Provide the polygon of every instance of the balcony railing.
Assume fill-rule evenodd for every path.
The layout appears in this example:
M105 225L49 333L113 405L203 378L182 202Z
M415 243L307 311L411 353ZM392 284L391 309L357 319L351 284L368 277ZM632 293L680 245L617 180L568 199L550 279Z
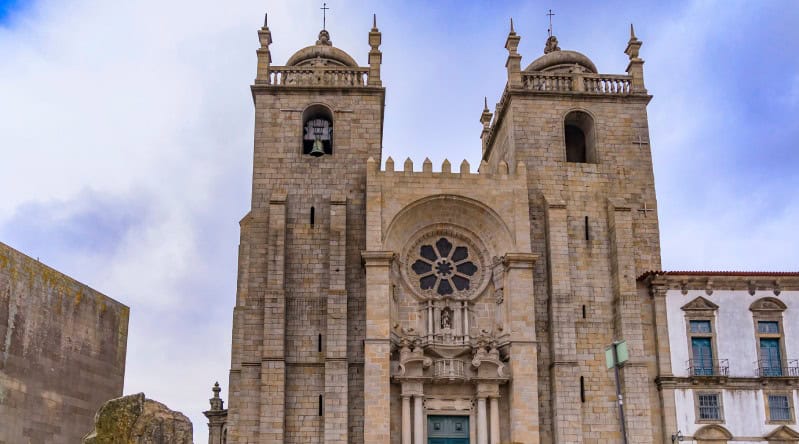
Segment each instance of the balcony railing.
M728 359L692 359L687 361L687 368L691 376L726 377L729 375L729 364Z
M757 373L759 377L799 377L799 360L795 359L788 359L784 366L782 362L775 362L771 360L760 360L755 362Z
M333 86L356 87L365 87L368 83L368 68L330 67L295 67L273 66L269 68L269 83L278 86Z
M453 379L461 379L465 377L464 362L458 359L439 359L434 361L434 378Z

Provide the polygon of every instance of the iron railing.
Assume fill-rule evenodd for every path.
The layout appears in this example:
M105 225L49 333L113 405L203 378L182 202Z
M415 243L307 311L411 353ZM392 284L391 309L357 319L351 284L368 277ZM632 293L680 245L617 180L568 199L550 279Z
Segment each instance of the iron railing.
M758 377L799 377L799 360L795 359L790 359L785 362L784 366L782 362L775 362L774 360L762 359L755 362L756 369Z
M729 374L729 364L728 359L691 359L687 361L687 368L691 376L706 376L727 377Z

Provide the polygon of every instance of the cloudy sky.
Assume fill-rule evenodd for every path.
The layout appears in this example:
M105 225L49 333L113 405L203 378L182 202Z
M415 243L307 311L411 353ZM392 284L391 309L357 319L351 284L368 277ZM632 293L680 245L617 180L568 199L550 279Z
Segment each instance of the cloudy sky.
M313 43L321 26L320 2L157 0L122 1L0 0L0 240L132 307L125 393L141 392L191 416L197 444L206 441L204 410L215 379L226 385L236 276L237 223L249 208L253 118L249 86L255 74L256 31L268 10L274 63L282 65L295 50ZM794 0L634 2L440 1L373 2L329 0L328 28L334 43L366 65L372 12L383 34L383 79L387 89L384 157L423 159L479 162L479 116L484 96L496 104L505 82L505 40L511 15L522 38L523 66L543 53L549 7L555 9L554 29L562 48L584 51L604 73L623 73L630 21L644 44L646 86L654 96L649 111L665 269L799 270L799 195L799 122L799 2Z

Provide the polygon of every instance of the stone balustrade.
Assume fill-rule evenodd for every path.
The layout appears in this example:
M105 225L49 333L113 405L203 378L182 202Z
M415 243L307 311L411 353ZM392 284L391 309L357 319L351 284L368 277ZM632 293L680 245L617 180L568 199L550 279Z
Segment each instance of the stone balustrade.
M546 92L567 92L612 95L626 95L631 93L632 77L624 75L616 75L573 73L551 73L535 72L522 74L522 85L525 90Z
M630 76L620 75L596 75L592 76L583 76L584 92L600 94L619 95L630 94L632 79Z
M269 84L277 86L323 86L346 87L366 87L368 83L369 68L329 67L295 67L273 66L269 68L268 79Z
M463 379L465 376L465 369L464 362L458 359L439 359L434 361L434 378L455 379Z

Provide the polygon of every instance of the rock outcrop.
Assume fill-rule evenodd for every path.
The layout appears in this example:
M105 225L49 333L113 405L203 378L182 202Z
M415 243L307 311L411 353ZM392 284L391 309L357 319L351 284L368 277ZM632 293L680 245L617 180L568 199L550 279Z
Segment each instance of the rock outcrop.
M93 431L83 438L83 444L193 444L192 424L186 416L179 412L172 411L163 404L146 398L143 393L108 400L98 411L95 417L95 427Z

